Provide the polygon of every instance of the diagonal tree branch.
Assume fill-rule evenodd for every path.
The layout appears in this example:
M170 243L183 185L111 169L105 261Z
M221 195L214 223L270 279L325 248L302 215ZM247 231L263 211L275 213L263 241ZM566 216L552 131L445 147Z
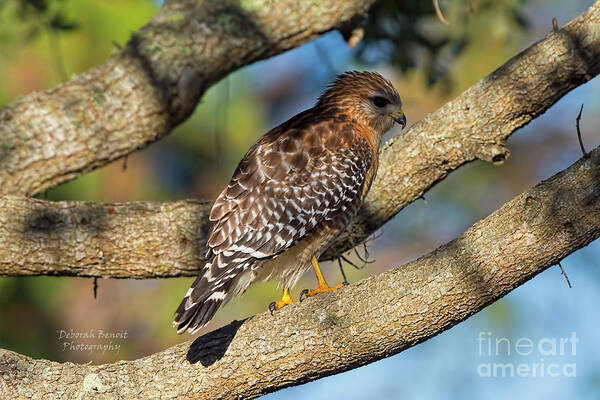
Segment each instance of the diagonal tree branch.
M355 222L323 257L329 259L356 245L453 170L477 158L499 163L509 155L504 143L511 133L545 111L571 89L588 81L600 71L600 2L596 2L590 9L563 28L525 50L455 99L413 126L406 135L393 139L382 151L379 174ZM207 236L211 227L206 218L212 202L183 201L163 204L144 202L102 205L77 202L54 203L15 197L4 197L0 202L0 275L59 275L148 278L153 277L195 276L202 264Z
M194 399L203 398L218 399L251 398L289 386L303 383L358 367L398 353L448 329L472 315L562 259L600 236L600 147L564 171L513 199L491 215L475 224L460 237L416 261L334 292L320 295L282 309L273 316L266 313L227 326L198 338L194 343L184 343L142 359L95 366L37 360L6 350L0 350L0 388L8 399L25 397L35 399L82 398L89 395L115 399L164 398Z
M82 74L73 80L52 89L27 95L0 110L0 194L34 195L146 146L166 135L189 115L206 89L235 69L295 47L329 30L351 26L366 16L367 10L375 0L346 1L342 0L301 1L291 0L230 0L220 1L172 0L165 2L158 14L145 26L134 34L124 50L108 59L105 63Z

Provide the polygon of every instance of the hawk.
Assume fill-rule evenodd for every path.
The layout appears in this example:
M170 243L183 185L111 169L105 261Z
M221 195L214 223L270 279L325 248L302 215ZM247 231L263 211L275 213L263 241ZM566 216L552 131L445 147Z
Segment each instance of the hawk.
M404 128L406 122L399 95L392 83L377 73L352 71L339 75L320 97L314 107L302 112L263 135L248 151L238 165L229 184L219 195L210 212L210 219L216 223L208 240L208 260L200 274L190 287L177 310L173 324L180 334L186 331L194 333L207 324L223 302L244 292L252 283L273 279L279 281L284 289L282 299L270 304L271 312L292 303L289 290L312 264L316 274L319 288L302 292L301 298L336 289L342 286L329 287L320 270L317 260L346 226L359 209L377 171L379 145L382 137L396 121Z

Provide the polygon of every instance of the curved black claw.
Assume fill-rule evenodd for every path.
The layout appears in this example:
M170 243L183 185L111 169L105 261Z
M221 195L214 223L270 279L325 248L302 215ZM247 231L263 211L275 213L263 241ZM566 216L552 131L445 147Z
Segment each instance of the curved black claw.
M308 294L309 290L310 289L304 289L300 292L299 301L302 302L303 300L303 296L306 296Z
M275 310L276 302L274 301L275 302L271 302L268 307L269 310L271 315L273 315L273 313Z

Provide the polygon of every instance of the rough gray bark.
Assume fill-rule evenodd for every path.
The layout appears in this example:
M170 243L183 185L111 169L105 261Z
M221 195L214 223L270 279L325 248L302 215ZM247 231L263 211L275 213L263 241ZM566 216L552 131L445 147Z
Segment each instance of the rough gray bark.
M172 0L165 2L159 12L149 23L134 34L124 49L104 63L55 88L25 96L0 110L0 194L34 195L146 146L167 134L190 114L207 88L237 68L280 53L315 38L321 33L334 29L347 30L363 17L374 0L347 1L343 0L298 1L294 0L229 0L221 1Z
M453 170L477 158L499 163L509 155L503 144L510 134L549 108L571 89L588 81L600 71L600 2L596 2L591 8L560 30L528 48L455 99L413 126L406 135L394 139L382 149L379 172L365 203L354 223L323 257L329 259L356 245ZM0 275L59 275L148 278L153 277L194 276L202 266L206 239L211 227L206 219L211 202L183 201L163 204L144 202L102 205L76 202L54 203L15 197L0 198L0 250Z
M248 399L273 391L351 369L400 352L446 330L472 315L562 259L600 236L600 147L565 170L513 199L491 215L475 224L460 237L414 262L333 292L319 295L280 310L272 316L266 313L227 326L198 338L142 359L95 366L37 360L6 350L0 350L0 392L7 398L55 399L84 398L107 399L141 399L168 398L191 399Z
M49 275L92 277L139 278L195 276L202 266L206 252L205 243L213 224L208 221L208 211L213 202L192 201L158 202L141 202L118 204L101 204L69 201L53 202L23 197L6 196L0 198L0 276Z

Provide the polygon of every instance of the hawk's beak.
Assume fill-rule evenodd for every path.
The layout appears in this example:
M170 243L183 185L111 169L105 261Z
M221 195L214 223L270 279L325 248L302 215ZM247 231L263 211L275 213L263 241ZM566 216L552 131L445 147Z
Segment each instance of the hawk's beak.
M406 125L406 118L404 113L402 109L400 107L397 111L389 115L394 119L394 121L402 126L402 129L404 129Z

